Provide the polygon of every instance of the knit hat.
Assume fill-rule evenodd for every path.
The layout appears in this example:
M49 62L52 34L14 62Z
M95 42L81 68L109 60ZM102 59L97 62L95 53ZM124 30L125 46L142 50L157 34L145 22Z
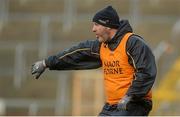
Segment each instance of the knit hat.
M118 28L120 24L119 19L119 17L115 9L112 8L112 6L107 6L107 7L103 9L96 13L94 17L93 18L93 22L95 22L104 26L116 29Z

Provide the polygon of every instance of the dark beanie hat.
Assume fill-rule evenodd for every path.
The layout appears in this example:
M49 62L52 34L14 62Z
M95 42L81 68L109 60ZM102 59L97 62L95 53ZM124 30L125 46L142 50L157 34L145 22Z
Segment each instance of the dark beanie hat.
M96 13L94 17L93 18L93 22L95 22L104 26L117 29L118 28L120 24L119 19L119 17L115 9L112 8L112 6L107 6L107 7L103 9Z

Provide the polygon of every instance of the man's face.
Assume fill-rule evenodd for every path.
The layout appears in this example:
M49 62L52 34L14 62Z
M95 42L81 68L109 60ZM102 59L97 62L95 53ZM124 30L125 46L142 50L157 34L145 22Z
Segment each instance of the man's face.
M93 23L92 31L95 33L96 37L99 41L100 42L106 42L106 41L111 39L110 34L110 32L108 28L99 24L98 24L94 22Z

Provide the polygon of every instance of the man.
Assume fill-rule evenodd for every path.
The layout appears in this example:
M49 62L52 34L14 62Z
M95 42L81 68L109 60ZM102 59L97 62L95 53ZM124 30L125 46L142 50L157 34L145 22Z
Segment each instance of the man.
M132 33L132 28L127 20L119 20L119 17L115 9L109 6L96 13L93 19L93 25L92 30L96 35L97 40L86 41L79 44L75 46L56 55L48 57L48 58L41 61L36 62L32 67L32 74L35 74L35 78L38 79L41 74L48 68L51 70L73 70L92 69L102 67L104 71L104 84L106 96L106 102L102 110L99 115L102 116L111 116L148 115L152 107L152 99L151 89L155 80L156 74L156 68L155 59L152 52L141 37Z

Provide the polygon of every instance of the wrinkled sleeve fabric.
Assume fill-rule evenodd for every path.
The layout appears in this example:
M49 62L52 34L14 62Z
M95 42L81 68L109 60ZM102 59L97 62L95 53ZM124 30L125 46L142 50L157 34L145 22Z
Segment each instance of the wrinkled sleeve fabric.
M135 69L134 80L133 80L131 85L129 89L128 90L127 95L131 96L135 98L140 99L144 97L151 89L154 83L156 77L157 71L156 67L155 58L151 50L141 37L140 37L136 35L132 35L129 39L126 46L128 57L129 55L129 62Z
M102 44L97 41L99 40L89 40L80 43L70 48L58 53L57 55L49 56L45 61L45 62L47 66L50 70L78 70L89 69L93 69L101 67L101 63L99 51L100 51L100 45Z

